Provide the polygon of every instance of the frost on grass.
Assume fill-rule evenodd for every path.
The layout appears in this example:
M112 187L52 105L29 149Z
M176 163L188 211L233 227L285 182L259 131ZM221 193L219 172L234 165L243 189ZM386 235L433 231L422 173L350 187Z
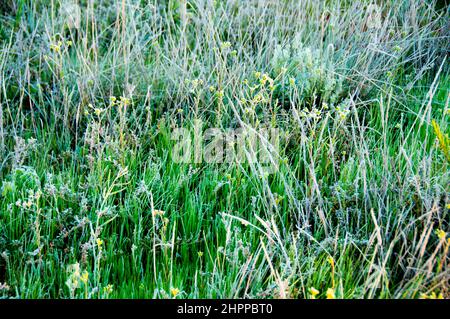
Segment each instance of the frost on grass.
M377 5L366 1L129 1L106 0L87 4L78 1L24 2L19 6L10 1L0 3L0 217L0 297L49 298L449 298L449 126L448 12L433 1L385 1ZM183 132L192 156L177 162L175 132ZM221 161L203 161L205 153L210 158L227 158ZM277 131L275 140L263 133Z

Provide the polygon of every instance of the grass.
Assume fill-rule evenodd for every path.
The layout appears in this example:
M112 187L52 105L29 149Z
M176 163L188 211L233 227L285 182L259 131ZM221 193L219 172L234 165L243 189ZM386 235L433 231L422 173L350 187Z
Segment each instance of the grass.
M384 1L372 8L369 1L252 1L150 1L114 0L62 2L58 1L3 1L0 9L0 297L9 298L449 298L449 136L449 7L432 1ZM176 143L172 138L174 128L183 127L193 131L198 120L206 128L276 128L281 132L278 151L263 143L265 150L278 169L267 173L259 162L206 163L176 163L172 151ZM244 144L248 155L254 151L251 145ZM379 8L379 16L370 10Z

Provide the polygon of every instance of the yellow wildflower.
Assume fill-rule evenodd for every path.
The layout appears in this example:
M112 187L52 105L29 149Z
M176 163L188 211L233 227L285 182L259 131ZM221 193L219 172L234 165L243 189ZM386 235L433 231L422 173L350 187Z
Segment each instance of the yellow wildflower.
M289 83L291 87L294 87L295 85L295 79L291 77L289 80Z
M54 52L56 53L60 53L61 49L62 43L63 42L59 41L55 44L54 43L50 45L50 49Z
M180 292L181 291L177 288L175 288L171 287L170 290L171 295L175 298Z
M102 109L98 108L96 108L95 107L94 112L98 117L102 112Z
M89 274L86 270L81 274L80 279L85 285L88 282Z
M261 84L263 85L271 78L267 75L269 74L264 73L261 78L260 81Z
M97 238L96 242L99 248L100 247L101 248L104 243L102 239L98 238Z
M326 294L326 298L329 299L334 299L336 298L335 294L335 290L331 288L328 288Z
M269 83L269 90L273 92L275 90L275 86L271 83L270 85Z
M309 291L311 295L311 299L315 299L318 294L320 293L320 291L313 287L310 287Z
M127 106L131 103L130 99L122 96L120 97L120 101L123 106Z
M430 295L424 294L426 293L421 293L419 298L422 299L444 299L443 295L442 293L436 294L436 292L432 292Z
M328 263L332 266L330 267L334 267L334 261L333 257L329 256L328 257L327 259Z
M441 229L437 229L439 230L435 230L437 231L435 232L439 239L441 240L445 239L447 234Z

